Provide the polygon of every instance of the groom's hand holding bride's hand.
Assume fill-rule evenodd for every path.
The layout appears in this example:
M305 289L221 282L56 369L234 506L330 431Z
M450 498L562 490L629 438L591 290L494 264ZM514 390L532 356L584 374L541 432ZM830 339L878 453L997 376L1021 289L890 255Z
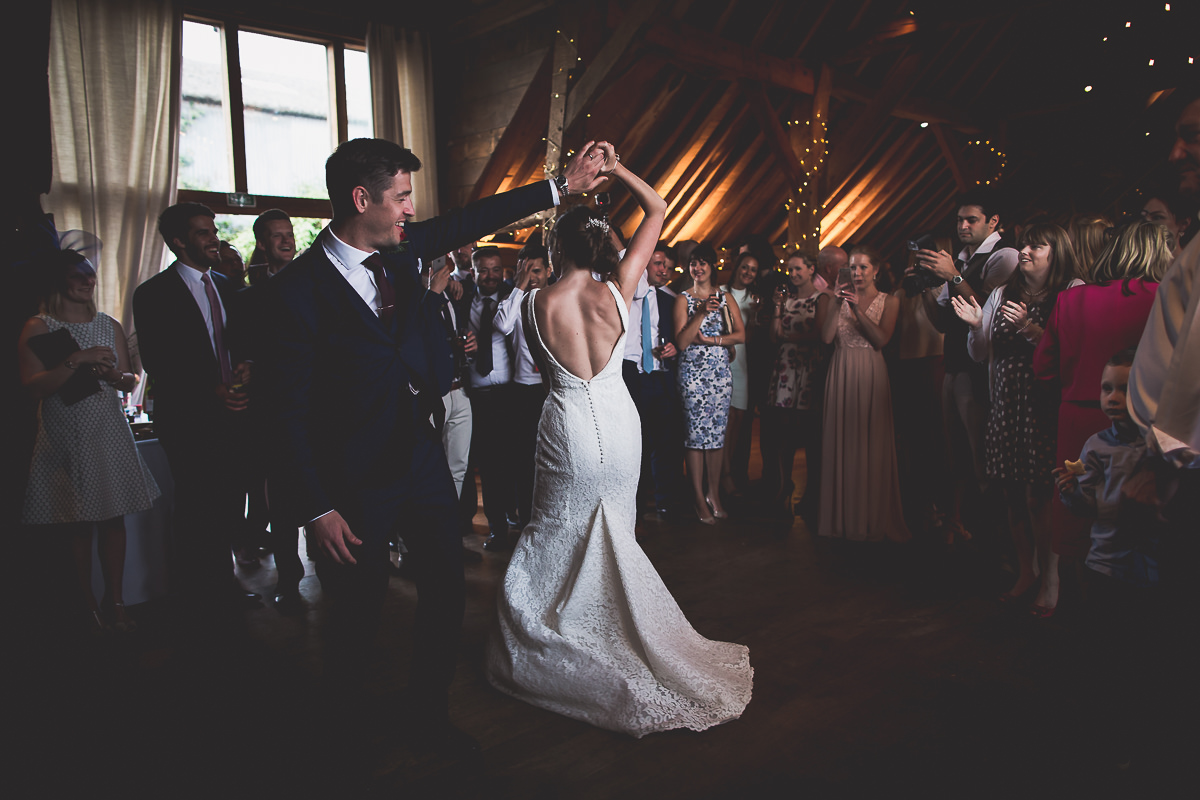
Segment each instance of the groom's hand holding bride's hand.
M346 544L361 545L361 540L354 536L346 522L334 509L327 514L309 523L306 527L306 534L316 541L317 547L336 563L343 564L357 564Z
M600 173L606 162L606 146L610 151L612 146L605 142L590 141L567 162L562 174L566 177L570 195L593 191L609 177Z

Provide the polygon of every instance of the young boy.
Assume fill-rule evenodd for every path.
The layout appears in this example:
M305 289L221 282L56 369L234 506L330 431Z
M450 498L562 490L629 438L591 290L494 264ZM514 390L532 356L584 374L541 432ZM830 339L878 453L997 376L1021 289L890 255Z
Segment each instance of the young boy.
M1134 350L1120 351L1108 361L1103 371L1100 398L1101 408L1113 423L1112 427L1093 436L1086 442L1079 460L1053 470L1064 503L1077 515L1095 517L1091 532L1091 544L1085 563L1090 570L1129 585L1143 587L1152 586L1158 582L1158 567L1154 552L1153 522L1130 511L1128 502L1122 503L1122 488L1146 456L1146 443L1128 414L1126 392Z

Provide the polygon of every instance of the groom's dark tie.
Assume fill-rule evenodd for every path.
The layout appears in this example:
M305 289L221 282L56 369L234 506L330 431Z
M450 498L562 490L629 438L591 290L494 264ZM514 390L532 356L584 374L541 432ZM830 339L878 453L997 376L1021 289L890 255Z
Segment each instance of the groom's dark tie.
M380 320L384 327L390 329L390 324L395 308L395 296L392 284L386 275L385 266L385 261L379 253L374 253L365 259L362 264L372 272L379 295L378 312Z

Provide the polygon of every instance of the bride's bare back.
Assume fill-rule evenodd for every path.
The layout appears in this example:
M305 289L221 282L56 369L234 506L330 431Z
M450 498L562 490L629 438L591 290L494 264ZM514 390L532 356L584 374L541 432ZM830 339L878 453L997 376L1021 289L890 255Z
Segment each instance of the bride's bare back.
M568 277L537 293L534 310L539 331L548 351L563 368L582 380L590 380L607 365L617 341L623 332L621 317L610 288L584 273Z

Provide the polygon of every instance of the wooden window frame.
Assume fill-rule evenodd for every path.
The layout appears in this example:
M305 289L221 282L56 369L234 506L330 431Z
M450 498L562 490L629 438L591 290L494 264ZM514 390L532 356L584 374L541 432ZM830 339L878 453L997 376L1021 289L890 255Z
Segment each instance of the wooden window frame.
M224 46L228 128L232 147L234 193L249 194L248 185L245 127L238 35L241 30L324 45L330 61L330 91L335 115L337 145L348 139L348 122L345 59L345 49L365 50L365 42L355 38L335 36L319 36L299 30L278 26L268 26L230 16L215 16L210 13L189 13L185 11L183 21L216 26L220 29ZM332 209L327 199L276 196L255 194L256 204L252 207L229 204L229 193L177 188L177 202L195 202L205 204L217 214L256 216L269 209L277 208L294 217L331 219Z

